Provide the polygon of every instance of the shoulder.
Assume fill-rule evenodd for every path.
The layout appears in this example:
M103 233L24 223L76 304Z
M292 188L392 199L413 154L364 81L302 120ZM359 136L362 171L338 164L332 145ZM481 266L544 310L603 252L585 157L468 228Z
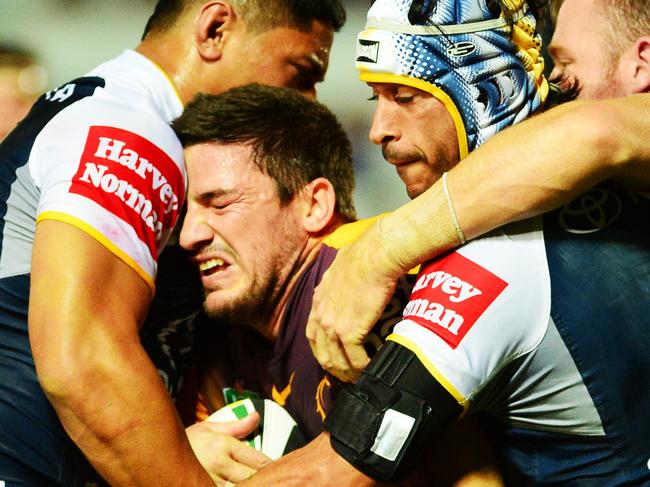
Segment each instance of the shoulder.
M541 224L539 218L497 230L423 266L413 292L412 302L420 296L445 308L444 317L449 320L449 327L444 331L451 342L460 341L470 329L475 328L473 336L480 341L482 332L490 334L496 332L501 336L519 344L516 348L522 351L527 350L539 343L546 329L550 312L550 279ZM457 330L456 336L448 333Z
M374 217L357 221L340 226L337 229L324 239L323 243L331 248L338 249L355 242L368 228L377 223L375 222L383 216L379 215Z

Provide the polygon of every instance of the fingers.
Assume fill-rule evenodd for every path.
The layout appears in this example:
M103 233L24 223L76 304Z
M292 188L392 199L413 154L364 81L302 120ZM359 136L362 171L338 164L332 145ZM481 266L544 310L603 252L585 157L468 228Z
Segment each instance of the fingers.
M260 415L255 410L247 416L241 419L235 421L215 422L205 422L206 427L210 428L214 433L221 433L241 439L245 438L253 432L260 422Z
M316 331L314 355L316 359L321 365L321 366L327 370L331 369L332 363L330 360L329 348L327 344L328 342L328 338L325 329L319 327Z
M356 382L362 370L366 368L370 360L365 348L362 343L357 343L353 342L347 343L343 342L342 344L343 352L347 358L348 362L347 367L348 382Z
M234 483L242 482L250 477L259 469L272 461L265 455L244 443L231 437L225 436L220 437L219 445L215 445L222 453L219 457L215 459L208 469L212 477L218 484L223 485L224 481L228 481Z
M231 451L231 456L234 461L257 470L272 462L272 459L260 451L251 447L245 443L241 442L238 442Z
M362 369L367 365L369 358L363 346L364 337L360 336L360 343L352 343L344 344L341 340L336 330L331 327L318 327L315 332L315 339L312 348L315 357L322 367L336 377L345 382L354 382L358 377ZM350 356L354 357L354 361L350 359Z
M229 429L240 432L236 428L240 425L247 425L240 431L251 430L251 425L256 425L259 417L251 421L242 420L225 423L219 423L203 422L195 424L187 429L191 444L200 462L210 475L217 485L223 485L227 481L237 483L247 479L259 469L271 462L271 459L256 449L224 432Z

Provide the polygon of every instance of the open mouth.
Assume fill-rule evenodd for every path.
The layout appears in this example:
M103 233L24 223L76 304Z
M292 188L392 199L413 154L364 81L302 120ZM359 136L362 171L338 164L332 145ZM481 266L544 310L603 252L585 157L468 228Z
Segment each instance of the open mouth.
M212 275L218 272L225 270L229 266L222 259L218 258L214 258L203 262L199 264L199 268L201 275L206 276Z

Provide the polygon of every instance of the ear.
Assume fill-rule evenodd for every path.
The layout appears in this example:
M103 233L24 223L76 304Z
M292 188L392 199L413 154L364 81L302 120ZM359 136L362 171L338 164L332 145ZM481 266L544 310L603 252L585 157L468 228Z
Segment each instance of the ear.
M236 15L229 2L225 1L212 1L204 4L200 10L195 29L195 40L198 51L201 57L207 61L215 61L222 57L225 32L231 29L236 19Z
M632 82L632 88L634 93L641 93L650 91L650 36L643 36L635 41L633 54L634 70Z
M305 204L305 210L303 214L303 226L306 231L313 234L317 234L326 228L333 220L335 211L336 203L335 191L330 181L321 177L312 181L302 189L301 196Z

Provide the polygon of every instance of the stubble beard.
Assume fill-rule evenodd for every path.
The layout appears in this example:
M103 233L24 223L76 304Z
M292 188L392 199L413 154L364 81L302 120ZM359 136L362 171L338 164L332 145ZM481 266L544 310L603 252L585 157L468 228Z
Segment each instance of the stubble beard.
M220 302L217 306L210 306L207 299L204 303L204 311L211 319L227 325L238 326L247 326L264 333L275 306L278 301L278 290L279 276L274 271L264 282L256 276L249 289L240 295L229 300Z
M294 238L292 229L297 223L293 221L287 220L280 223L282 229L278 233L279 251L271 258L267 268L267 272L256 273L249 288L240 295L219 303L212 308L208 305L207 296L204 302L204 310L208 316L214 320L238 326L245 326L255 329L266 337L269 331L270 321L274 314L297 261L300 245L298 240ZM294 262L293 266L287 266L288 262Z

